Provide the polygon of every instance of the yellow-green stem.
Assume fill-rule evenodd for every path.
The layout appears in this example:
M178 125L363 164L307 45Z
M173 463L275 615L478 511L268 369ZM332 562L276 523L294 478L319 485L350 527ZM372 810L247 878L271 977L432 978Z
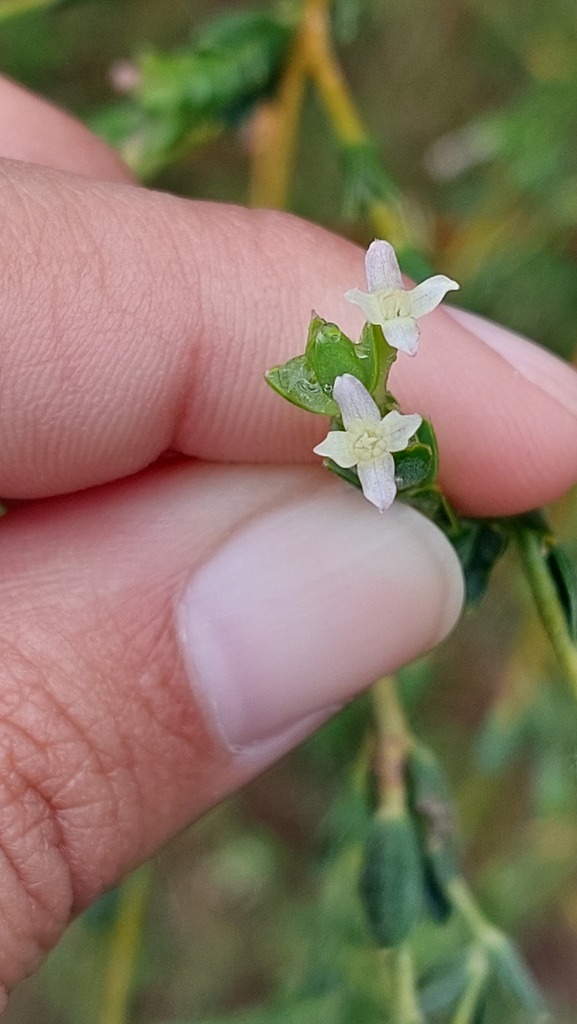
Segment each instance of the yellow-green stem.
M487 919L478 906L463 877L456 877L448 883L447 892L453 907L458 913L469 929L471 933L482 947L487 950L493 949L500 945L504 940L501 932Z
M301 28L297 33L287 64L275 97L272 101L261 105L253 120L253 154L250 183L250 204L254 207L284 209L288 203L290 183L293 171L297 138L305 86L306 74Z
M330 36L329 5L325 0L310 0L305 6L303 18L304 38L310 72L338 137L343 143L351 145L369 142L369 138L348 88L347 84L334 52Z
M100 1012L99 1024L127 1024L129 1018L130 1002L134 989L134 981L143 939L144 923L151 886L152 870L151 865L145 865L125 882L121 890L117 914L108 949L108 964L103 985L103 1001Z
M304 8L302 45L306 53L308 70L327 113L336 136L343 145L370 144L372 140L364 124L339 63L332 44L330 24L330 3L325 0L308 0ZM385 237L398 247L410 243L409 231L401 211L396 204L390 204L375 199L369 206L368 214L373 228L378 236Z
M395 677L387 676L380 679L374 684L371 692L373 701L376 737L376 748L375 771L381 808L389 811L400 812L405 808L406 792L404 773L406 756L414 741L406 722L404 712L398 697Z
M544 555L541 540L531 529L519 529L516 535L521 555L524 571L530 586L543 625L551 643L561 670L567 679L577 700L577 648L570 635L564 611L560 603L558 594L544 560Z
M450 1024L472 1024L478 1009L478 1004L489 973L489 965L487 956L483 949L477 947L472 950L468 965L469 981Z
M391 1024L425 1024L425 1020L419 1005L412 954L408 943L404 943L393 950L389 951L388 955L391 968Z

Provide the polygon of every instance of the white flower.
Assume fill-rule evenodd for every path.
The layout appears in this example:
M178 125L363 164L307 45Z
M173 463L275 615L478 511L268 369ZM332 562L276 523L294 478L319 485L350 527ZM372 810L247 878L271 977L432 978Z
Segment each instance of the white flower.
M313 449L315 453L331 459L342 468L356 467L364 496L382 512L389 508L396 496L395 465L392 452L403 451L423 421L419 414L403 415L396 411L391 411L382 418L376 403L361 381L351 374L345 374L334 379L333 396L339 407L345 431L330 431L325 439Z
M365 259L365 265L368 293L355 289L345 292L345 298L360 307L369 323L380 325L389 345L412 356L417 352L420 331L416 321L437 307L449 290L459 290L459 284L444 275L437 275L427 279L412 289L405 290L394 248L386 241L374 240L368 248Z

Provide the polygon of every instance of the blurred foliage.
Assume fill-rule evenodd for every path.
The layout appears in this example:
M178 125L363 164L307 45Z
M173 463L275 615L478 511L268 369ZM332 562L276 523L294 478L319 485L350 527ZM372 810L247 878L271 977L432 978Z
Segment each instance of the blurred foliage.
M337 137L316 94L305 97L290 198L291 209L366 243L375 232L369 218L388 217L404 235L403 266L422 277L431 265L463 282L459 301L573 358L577 341L577 18L569 0L491 0L415 0L335 0L332 25L348 80L371 133L355 142ZM107 897L75 924L40 974L18 989L4 1019L11 1024L118 1024L102 1015L113 964L126 937L119 926L147 904L147 926L136 945L122 1020L148 1024L301 1024L373 1024L393 998L386 985L389 952L373 948L357 887L375 792L367 767L366 730L371 708L363 698L297 752L174 842L157 858L150 897L147 878ZM435 750L436 807L456 794L460 839L451 831L450 846L490 920L489 932L458 887L451 894L452 913L438 897L454 883L455 867L432 889L432 859L445 851L418 801L415 764L405 781L411 814L420 814L418 841L428 860L427 907L412 941L422 1012L436 1022L527 1024L541 1018L542 1006L516 950L495 927L515 936L560 1022L575 1020L577 941L577 709L547 651L510 551L474 619L468 618L439 654L400 672L401 697L420 742ZM151 0L0 0L0 54L4 71L72 110L110 138L149 184L193 197L246 202L255 155L255 125L284 73L298 22L299 5L190 0L168 5ZM490 524L462 539L475 569L470 587L482 591L503 535ZM554 547L548 565L570 628L576 630L571 561ZM577 547L574 498L555 512L555 521L574 564ZM365 871L365 889L379 890L383 875Z

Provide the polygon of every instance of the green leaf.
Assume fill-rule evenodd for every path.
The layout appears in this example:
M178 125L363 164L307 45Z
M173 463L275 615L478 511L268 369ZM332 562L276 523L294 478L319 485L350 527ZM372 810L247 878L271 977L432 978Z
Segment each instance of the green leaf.
M425 445L430 449L435 461L435 478L438 472L439 458L438 446L435 432L431 422L427 418L423 419L416 436L419 442Z
M518 753L526 734L526 715L518 714L513 717L507 718L497 710L489 715L482 726L475 742L475 759L482 772L493 775L500 773Z
M376 354L376 381L373 388L369 388L382 414L397 408L397 403L391 393L387 390L390 371L397 358L397 350L388 344L384 336L381 326L365 323L357 348L360 355L365 345L372 347Z
M371 393L375 390L379 373L379 362L376 336L372 333L365 333L361 342L356 345L334 324L326 321L314 314L310 324L305 355L308 362L321 386L330 393L336 377L348 373L358 378Z
M575 567L562 547L553 545L546 556L546 565L557 592L558 597L566 618L569 633L573 641L577 644L577 574Z
M439 920L445 920L451 912L451 902L446 892L448 885L459 872L458 851L456 837L456 814L449 786L442 765L434 753L421 743L414 745L409 752L406 763L409 802L414 817L418 824L425 868L425 889L432 916Z
M116 116L99 115L97 127L118 146L127 162L143 177L151 176L247 116L254 104L273 91L295 26L285 15L251 10L218 18L186 45L172 52L164 53L148 49L137 58L137 81L130 100L118 105L120 109Z
M389 371L396 358L396 351L390 347L385 340L381 328L377 325L365 323L358 343L353 345L354 356L366 366L366 375L368 379L366 386L379 405L376 393L379 388L386 387Z
M431 858L427 856L424 866L424 887L425 903L427 914L434 922L443 923L447 921L451 915L453 908L444 886L440 884L439 877L448 874L447 868L443 865L439 871L434 870ZM440 851L440 856L443 857L443 851Z
M510 520L504 520L505 524L512 524L515 529L520 526L530 529L537 534L546 544L551 545L554 540L554 532L549 522L543 509L534 509L529 511L515 516Z
M409 812L393 813L383 810L374 817L366 843L360 881L360 892L374 937L380 947L395 947L407 939L418 922L423 908L423 865L415 825Z
M423 984L419 996L419 1001L422 1009L425 1014L435 1015L447 1009L456 1002L463 991L469 979L468 961L469 957L469 951L461 951L457 955L435 967Z
M300 355L280 366L274 367L265 373L265 379L274 390L293 404L310 412L333 416L339 416L339 409L332 397L332 387L327 385L322 386L313 370L306 355Z
M437 525L452 540L455 534L459 532L460 522L450 504L436 484L425 487L423 486L415 490L408 491L403 494L403 500L419 511Z
M437 467L434 454L427 445L417 443L395 454L395 474L397 485L399 491L431 485L435 480Z
M506 549L509 537L498 521L466 519L460 519L458 532L450 536L462 564L465 581L467 603L475 603L482 597L487 587L492 569Z
M354 486L358 489L362 490L362 486L358 477L357 471L353 468L350 469L341 467L331 459L327 459L325 462L326 468L335 474Z
M377 150L371 141L343 145L341 149L345 180L344 184L343 207L344 214L347 218L354 219L365 214L374 201L389 201L398 199L399 195L398 185L386 174Z
M506 990L527 1010L540 1015L540 1019L549 1019L546 1003L541 992L514 945L511 941L503 937L501 942L494 946L490 953L491 963L496 975Z
M292 33L292 27L278 19L260 11L246 11L218 19L202 31L192 45L168 54L147 51L139 61L140 79L137 94L146 109L156 110L179 106L186 110L189 116L196 119L226 115L234 116L271 89Z

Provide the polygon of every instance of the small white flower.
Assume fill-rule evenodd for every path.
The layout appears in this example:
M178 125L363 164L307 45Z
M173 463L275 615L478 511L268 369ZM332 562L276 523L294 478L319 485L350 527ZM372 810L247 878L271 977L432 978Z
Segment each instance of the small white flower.
M345 298L360 307L369 323L380 325L389 345L412 356L417 352L420 331L416 321L430 312L438 306L448 291L459 289L459 284L444 275L437 275L427 279L412 289L405 290L394 248L386 241L374 240L368 248L365 259L365 265L368 293L355 289L345 292Z
M376 403L361 381L351 374L345 374L334 379L333 396L339 407L345 431L330 431L325 439L313 449L315 453L331 459L342 468L356 467L364 496L382 512L389 508L396 496L395 465L392 452L403 451L423 421L419 414L403 415L396 411L391 411L382 418Z

